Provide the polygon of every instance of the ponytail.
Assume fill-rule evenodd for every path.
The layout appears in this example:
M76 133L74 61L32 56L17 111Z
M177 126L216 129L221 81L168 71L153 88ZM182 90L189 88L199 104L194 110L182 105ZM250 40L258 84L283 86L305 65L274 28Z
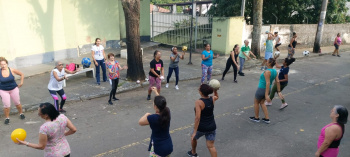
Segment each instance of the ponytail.
M171 117L170 116L170 111L168 107L166 107L161 111L160 112L160 120L159 118L160 123L163 128L167 128L169 126Z
M156 96L154 100L154 103L159 110L160 116L159 122L162 127L165 128L169 126L170 124L171 115L170 117L170 112L169 108L165 105L167 104L166 101L165 97L161 96Z

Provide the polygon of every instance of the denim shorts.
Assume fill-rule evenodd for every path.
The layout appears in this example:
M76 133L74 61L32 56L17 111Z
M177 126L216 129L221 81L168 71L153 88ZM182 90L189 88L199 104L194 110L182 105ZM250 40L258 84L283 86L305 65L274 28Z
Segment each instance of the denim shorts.
M215 141L216 131L216 130L208 132L203 132L197 131L195 137L193 137L197 140L204 135L205 135L206 140L209 141Z
M273 58L273 53L271 52L265 52L265 60L267 60L271 58Z
M335 44L334 45L336 50L338 50L339 49L339 45Z

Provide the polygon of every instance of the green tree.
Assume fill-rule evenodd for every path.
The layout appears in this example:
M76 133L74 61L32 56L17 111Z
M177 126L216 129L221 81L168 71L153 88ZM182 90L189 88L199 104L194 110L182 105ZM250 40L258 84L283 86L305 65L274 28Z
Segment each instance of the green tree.
M278 24L293 24L306 23L308 18L308 22L314 24L318 22L320 12L321 4L319 0L267 0L263 2L263 24L276 24L276 19L272 13L276 14L278 17ZM346 2L350 2L350 0L329 0L329 2L326 17L326 23L332 24L341 23L349 23L350 17L345 15L348 10L346 6ZM224 0L215 0L212 2L218 6L213 5L209 13L215 16L221 16L225 17L234 16L240 16L241 0L230 1ZM253 9L253 0L246 0L245 17L247 21L252 20L253 14L252 7Z

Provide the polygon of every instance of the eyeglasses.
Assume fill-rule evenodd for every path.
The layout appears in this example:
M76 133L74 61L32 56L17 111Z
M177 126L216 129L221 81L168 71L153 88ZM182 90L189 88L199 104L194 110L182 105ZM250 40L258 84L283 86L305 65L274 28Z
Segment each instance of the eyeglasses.
M63 64L59 64L58 66L63 66Z

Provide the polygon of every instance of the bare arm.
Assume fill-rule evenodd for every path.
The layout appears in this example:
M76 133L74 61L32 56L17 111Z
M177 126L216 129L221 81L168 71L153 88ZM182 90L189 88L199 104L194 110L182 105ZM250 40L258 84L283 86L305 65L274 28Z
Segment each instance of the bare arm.
M200 100L197 100L195 103L195 112L196 110L195 115L194 129L193 134L197 134L195 133L197 132L200 120L201 110L201 104L204 103ZM192 141L194 137L192 134Z
M138 124L139 122L140 127L141 126L149 125L149 122L147 118L150 114L151 116L151 113L146 113L145 115L140 118Z
M315 154L315 156L318 155L317 157L319 157L321 153L325 151L329 146L332 142L333 141L337 138L336 137L337 128L336 128L332 126L331 126L325 129L325 137L324 141L320 147Z
M36 149L44 150L47 144L47 139L48 141L47 135L39 133L39 144L30 143L26 141L22 141L18 140L18 137L17 140L19 143L19 144L23 145L27 145L29 147Z
M218 100L219 98L217 90L214 90L214 94L213 99L214 102Z
M104 49L102 50L103 54L104 60L107 60Z
M164 67L162 67L161 70L161 76L164 76Z
M275 67L280 69L282 66L278 64L278 59L277 61L278 56L273 57L275 58L276 62L275 66L277 66Z
M183 61L185 54L184 50L183 53L180 57L179 55L180 59L182 59Z
M288 80L288 74L286 74L284 75L285 79L281 80L278 81L280 82L287 82Z
M94 58L95 52L96 51L91 50L92 54L92 58L95 64L97 63L95 57Z
M66 136L68 136L73 134L78 130L76 128L71 121L67 118L67 128L70 129L63 134Z
M269 103L271 101L269 97L270 87L270 80L271 72L269 71L265 71L264 74L265 79L266 83L265 90L265 98Z
M18 70L14 69L11 68L10 70L15 74L20 76L21 77L20 84L17 86L20 87L22 86L24 81L24 77L23 73Z
M151 73L153 73L155 76L160 77L160 75L159 75L155 72L154 68L152 68L150 69Z
M209 54L208 57L205 57L205 55L202 55L202 60L207 60L210 56Z
M61 78L60 79L55 71L53 71L54 78L59 82L65 79L65 76Z

